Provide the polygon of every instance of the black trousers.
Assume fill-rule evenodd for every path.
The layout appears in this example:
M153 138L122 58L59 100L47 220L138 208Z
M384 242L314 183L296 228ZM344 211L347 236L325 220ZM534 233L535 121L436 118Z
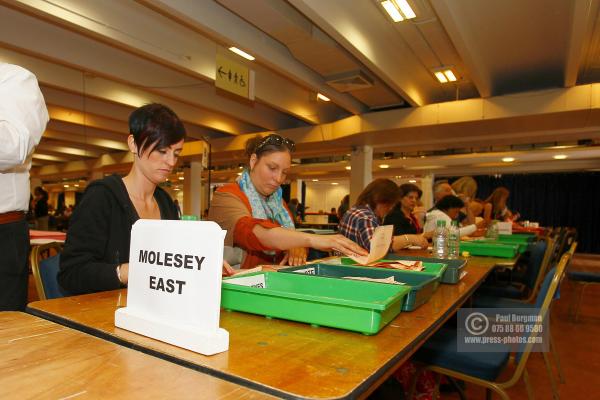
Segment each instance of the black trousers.
M27 301L28 287L28 265L27 260L29 249L29 229L26 219L21 221L5 224L0 224L0 311L16 310L21 311L25 309Z

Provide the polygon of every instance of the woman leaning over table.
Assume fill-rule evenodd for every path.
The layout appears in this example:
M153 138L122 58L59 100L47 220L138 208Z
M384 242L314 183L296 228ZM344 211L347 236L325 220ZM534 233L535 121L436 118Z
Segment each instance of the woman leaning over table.
M452 221L456 221L460 211L464 206L464 202L458 197L453 195L449 195L444 197L436 203L434 209L427 213L426 222L424 228L424 232L430 233L431 235L436 228L438 219L445 221L446 227L450 227ZM459 227L460 236L468 236L473 234L477 231L477 227L475 224Z
M185 135L184 126L175 113L164 105L156 104L149 104L135 110L129 118L130 134L126 142L133 156L133 166L126 177L114 175L90 183L80 203L75 209L71 218L64 250L60 258L60 271L58 277L60 285L72 294L76 294L118 289L128 283L128 268L131 228L134 222L139 219L177 219L177 211L171 198L158 184L165 181L175 165L182 149Z
M216 222L227 231L224 244L242 250L241 267L246 269L262 264L280 264L299 265L305 263L307 253L306 248L310 247L322 250L335 250L345 254L367 254L359 246L340 235L320 235L308 234L295 231L293 218L283 199L281 186L285 181L291 165L291 153L295 148L294 142L275 134L264 137L255 137L246 142L246 154L249 159L248 166L236 182L218 188L214 194L209 211L209 219Z
M339 226L340 233L367 249L370 249L370 242L375 229L379 226L386 216L400 199L400 192L398 187L392 180L380 178L373 181L361 192L354 206L346 212ZM415 245L423 248L427 248L428 244L426 239L422 235L416 234L403 234L394 236L392 242L392 250L396 251L409 246Z

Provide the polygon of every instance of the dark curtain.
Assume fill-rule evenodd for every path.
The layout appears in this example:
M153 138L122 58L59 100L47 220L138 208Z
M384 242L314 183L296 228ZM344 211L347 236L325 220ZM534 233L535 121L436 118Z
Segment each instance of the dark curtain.
M508 207L511 211L521 213L521 220L537 221L542 226L565 226L577 228L578 234L578 252L593 253L600 253L600 232L597 226L600 222L600 173L594 172L587 173L567 173L485 176L475 176L478 186L477 197L484 201L497 186L505 186L510 192Z

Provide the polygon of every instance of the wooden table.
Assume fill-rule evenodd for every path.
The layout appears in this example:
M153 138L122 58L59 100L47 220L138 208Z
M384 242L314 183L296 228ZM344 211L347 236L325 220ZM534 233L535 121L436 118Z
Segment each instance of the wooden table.
M139 352L28 314L17 312L0 312L0 398L6 399L43 398L63 399L70 398L133 398L156 399L170 398L183 399L187 398L202 399L265 399L273 397Z
M205 356L121 329L114 327L114 311L126 304L126 290L99 293L31 303L28 308L29 312L129 347L140 349L149 354L255 389L287 398L353 398L366 396L393 372L462 305L489 273L493 267L470 262L465 269L468 273L457 285L441 285L429 302L410 313L402 313L378 334L373 336L322 327L316 328L306 324L235 312L221 312L221 326L230 333L230 351L212 356Z

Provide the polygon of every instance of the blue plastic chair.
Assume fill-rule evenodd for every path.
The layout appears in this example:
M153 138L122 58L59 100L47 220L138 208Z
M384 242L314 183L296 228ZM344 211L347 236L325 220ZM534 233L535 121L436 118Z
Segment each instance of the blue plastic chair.
M414 389L416 385L416 379L424 368L440 374L474 383L487 388L488 396L491 389L499 394L502 399L509 400L509 397L505 390L516 384L523 376L529 399L533 398L532 392L526 368L527 361L534 343L529 343L520 347L514 361L516 367L511 378L502 382L495 382L510 362L510 349L503 345L497 345L496 351L491 353L467 352L457 352L457 339L458 331L453 329L441 329L430 338L415 355L415 360L425 366L419 367L411 385L411 392L408 398L413 398ZM549 308L570 257L570 254L565 254L561 259L557 267L547 273L537 298L535 306L540 308L539 315L545 320L548 316ZM439 394L434 393L434 399ZM538 333L531 333L532 337ZM436 393L438 388L436 384Z
M545 268L544 262L549 259L548 249L549 244L545 239L531 245L529 249L530 254L524 275L522 278L522 284L513 282L507 284L497 285L499 284L482 286L475 295L482 295L498 297L515 298L513 299L523 298L525 293L525 288L529 289L530 297L528 298L533 299L535 295L536 287L542 281L537 277L543 277L545 272Z
M57 242L53 242L46 244L33 247L30 256L30 261L36 287L40 300L44 300L65 297L71 295L59 286L57 279L59 269L60 251L62 251L62 244ZM57 254L52 255L53 252Z

